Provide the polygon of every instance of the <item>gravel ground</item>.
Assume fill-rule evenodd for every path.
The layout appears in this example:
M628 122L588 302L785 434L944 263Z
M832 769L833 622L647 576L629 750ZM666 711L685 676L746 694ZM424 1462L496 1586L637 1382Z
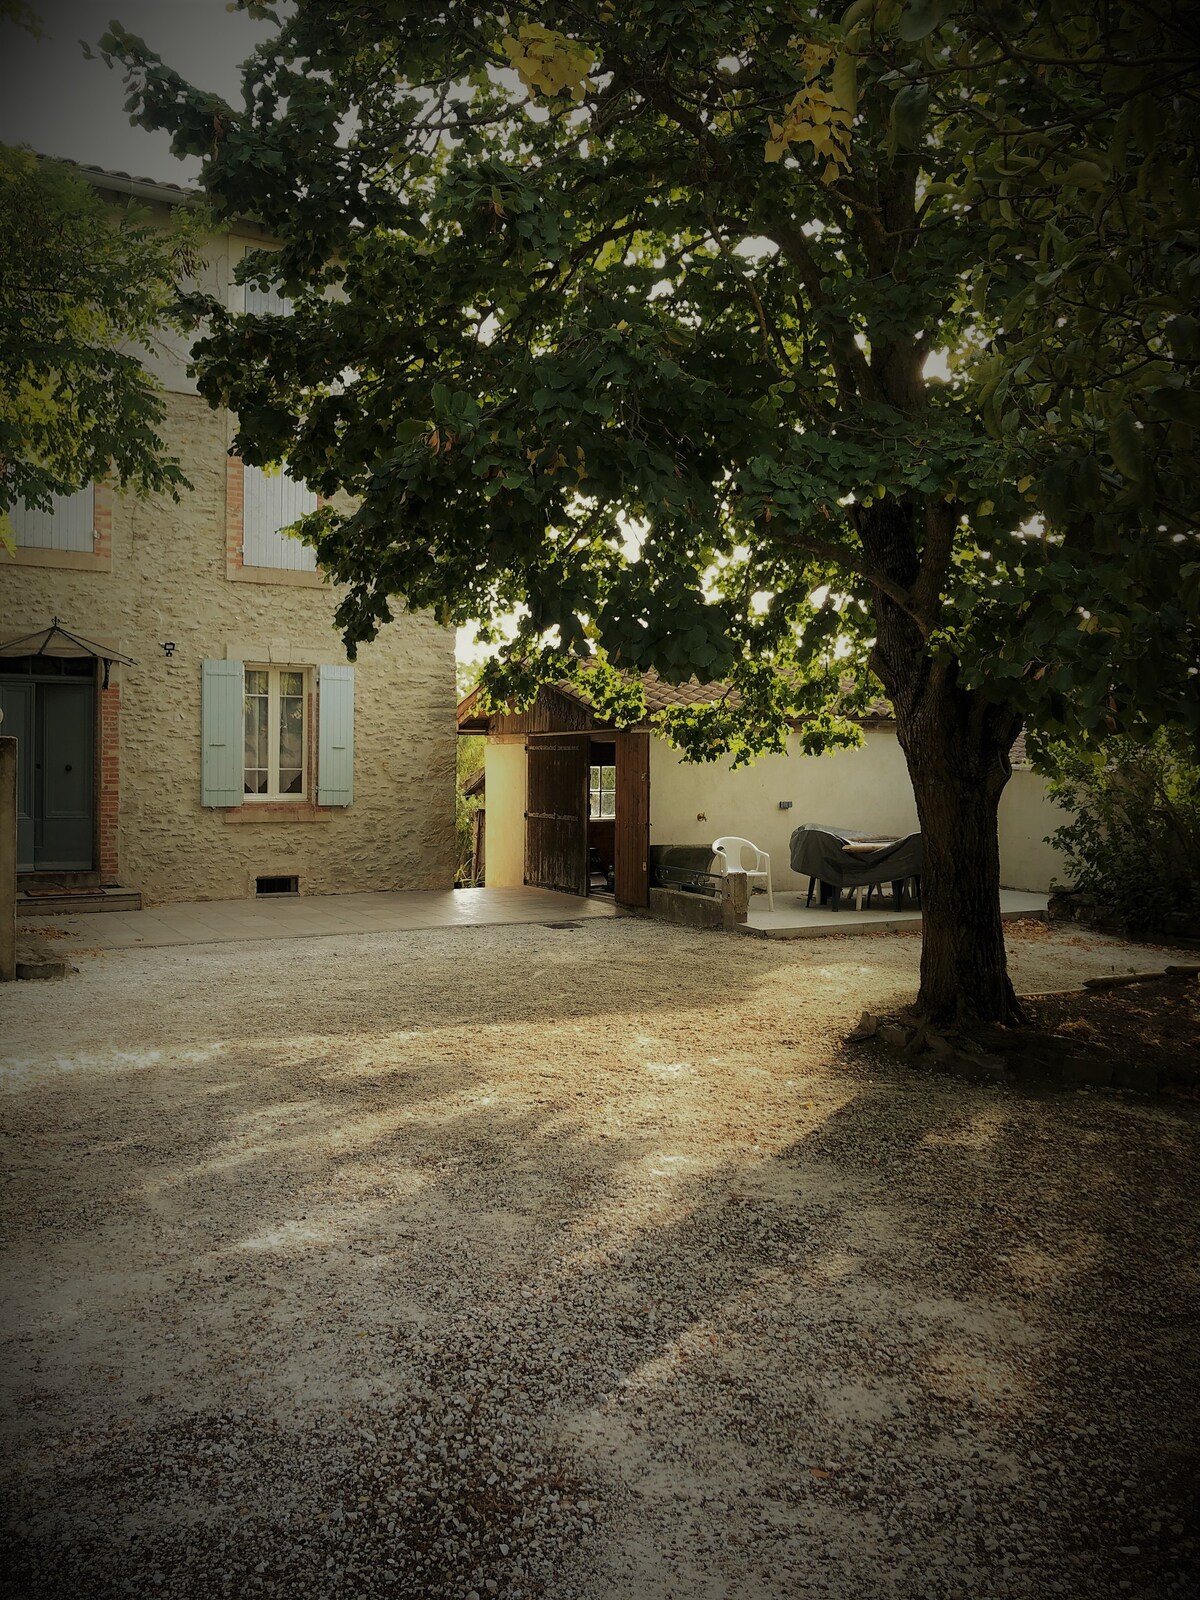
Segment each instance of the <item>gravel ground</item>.
M625 921L152 950L85 958L68 984L20 984L0 998L4 1063L3 1473L8 1596L390 1598L614 1600L990 1600L1197 1595L1197 1107L1100 1091L1026 1097L842 1055L838 1042L863 1007L884 1011L913 992L919 944L903 934L772 944ZM1016 929L1011 945L1018 988L1033 993L1171 959L1090 936Z

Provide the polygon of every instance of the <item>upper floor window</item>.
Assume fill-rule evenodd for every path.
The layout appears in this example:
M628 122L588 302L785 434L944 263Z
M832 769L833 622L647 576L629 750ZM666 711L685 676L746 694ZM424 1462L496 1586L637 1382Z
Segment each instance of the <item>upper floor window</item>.
M24 548L64 551L93 554L95 538L95 485L90 485L73 495L54 495L51 511L33 509L19 501L9 512L17 547Z
M316 552L312 547L280 531L316 508L318 497L303 484L296 481L283 469L268 473L257 467L245 465L243 485L243 561L246 566L308 572L316 571Z
M246 313L258 315L291 315L293 308L291 300L280 292L278 288L274 286L264 289L248 282L244 287L244 309Z

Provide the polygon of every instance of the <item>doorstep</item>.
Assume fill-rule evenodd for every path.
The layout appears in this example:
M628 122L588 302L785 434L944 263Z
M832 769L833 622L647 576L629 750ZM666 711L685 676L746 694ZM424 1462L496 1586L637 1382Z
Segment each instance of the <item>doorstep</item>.
M16 915L55 915L109 912L139 911L142 904L140 892L118 886L69 888L48 886L44 889L19 889L16 898Z

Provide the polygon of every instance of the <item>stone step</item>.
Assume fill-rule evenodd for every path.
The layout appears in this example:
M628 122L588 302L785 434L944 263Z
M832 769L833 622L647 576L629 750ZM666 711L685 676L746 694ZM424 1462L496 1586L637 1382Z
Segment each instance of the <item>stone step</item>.
M142 904L141 892L119 887L110 887L58 893L18 891L16 898L16 910L18 919L23 917L141 910Z

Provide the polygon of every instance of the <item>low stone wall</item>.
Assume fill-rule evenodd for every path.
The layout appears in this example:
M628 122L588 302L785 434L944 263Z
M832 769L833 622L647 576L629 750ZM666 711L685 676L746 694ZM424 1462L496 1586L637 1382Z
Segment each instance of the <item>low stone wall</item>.
M675 888L651 887L649 894L649 906L642 914L681 926L710 930L729 929L748 920L749 885L745 872L731 872L719 880L717 895L708 895Z

